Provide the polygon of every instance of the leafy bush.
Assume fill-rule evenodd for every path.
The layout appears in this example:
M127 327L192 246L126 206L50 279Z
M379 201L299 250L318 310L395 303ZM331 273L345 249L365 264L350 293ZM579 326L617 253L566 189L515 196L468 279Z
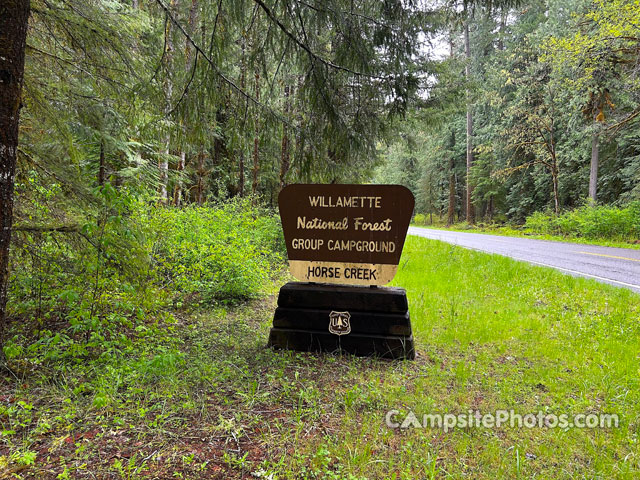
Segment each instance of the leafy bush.
M83 217L63 219L64 225L18 225L12 237L8 311L10 316L32 316L40 322L65 320L93 317L119 312L124 315L135 314L137 306L149 307L149 300L158 298L156 293L149 295L145 293L149 286L149 256L144 243L144 233L136 222L134 212L141 204L126 189L118 190L107 184L93 190L96 206Z
M163 309L171 298L176 305L186 296L205 302L248 298L258 293L271 273L282 263L284 244L278 219L272 212L254 207L246 200L204 207L166 208L150 205L124 189L118 190L107 184L95 190L96 206L84 216L84 222L61 227L33 225L17 230L12 247L8 315L15 320L3 345L5 355L11 361L18 362L27 357L32 364L74 363L110 358L116 362L124 356L138 358L134 371L162 372L177 363L175 346L165 336L175 323L174 317ZM154 340L144 343L146 350L140 350L140 341L147 338Z
M265 281L284 257L284 243L278 218L272 211L252 206L249 200L240 200L203 207L190 206L183 209L163 208L148 204L123 190L117 190L108 184L94 192L100 200L99 208L81 223L65 230L50 228L16 231L12 248L9 312L13 317L32 316L41 322L63 320L97 325L99 318L105 318L116 312L126 317L136 313L138 307L148 310L166 298L165 290L175 301L178 295L191 295L207 302L220 300L249 298L259 292Z
M413 223L417 225L426 225L426 218L424 214L417 214L414 217L414 219Z
M534 232L548 234L581 237L589 239L606 239L631 241L640 239L640 202L633 202L623 208L618 208L610 206L586 206L570 211L558 216L550 213L537 212L527 218L525 227Z
M241 299L250 297L259 292L265 282L272 273L275 265L282 261L284 246L278 218L272 213L252 206L248 200L238 200L210 207L191 206L184 209L149 209L144 221L148 226L151 237L150 249L158 271L159 281L162 286L182 294L196 295L207 302L223 299Z

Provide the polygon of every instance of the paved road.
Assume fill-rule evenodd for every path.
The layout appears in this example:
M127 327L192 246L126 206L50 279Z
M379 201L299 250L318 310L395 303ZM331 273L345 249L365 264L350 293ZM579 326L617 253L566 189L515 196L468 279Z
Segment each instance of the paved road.
M614 285L628 288L640 293L640 250L608 247L522 238L421 228L417 227L410 227L409 234L443 241L463 247L502 255L534 264L552 267L569 274L591 278Z

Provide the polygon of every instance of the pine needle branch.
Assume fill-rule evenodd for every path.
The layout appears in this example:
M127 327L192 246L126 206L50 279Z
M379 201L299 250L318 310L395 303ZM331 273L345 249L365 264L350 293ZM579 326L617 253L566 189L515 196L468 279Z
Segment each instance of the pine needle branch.
M193 47L207 62L218 76L236 92L267 112L276 119L288 126L293 127L284 117L270 107L253 96L240 87L222 72L211 58L193 39L181 23L177 21L168 8L161 0L155 0L158 4L165 12L170 21L176 26L187 40Z

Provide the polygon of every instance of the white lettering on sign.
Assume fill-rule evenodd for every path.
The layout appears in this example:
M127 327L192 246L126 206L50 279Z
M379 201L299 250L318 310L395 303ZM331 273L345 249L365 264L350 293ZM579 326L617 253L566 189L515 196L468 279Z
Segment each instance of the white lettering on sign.
M313 250L319 250L324 244L324 240L320 239L307 239L297 238L292 240L292 248L296 249Z
M327 221L317 218L318 217L308 220L306 216L302 217L298 216L297 221L297 229L307 229L330 230L347 230L349 225L348 224L348 218L346 217L339 221Z
M314 207L333 208L339 207L360 208L381 208L381 196L355 196L347 197L339 196L335 198L329 196L328 198L324 196L309 196L310 205Z
M386 220L379 222L364 222L364 217L355 217L354 220L354 224L355 230L370 231L391 231L391 226L392 220L388 218Z
M376 252L391 253L395 252L396 246L395 242L391 241L369 241L347 240L329 240L327 244L327 249L333 251L346 251L369 252Z

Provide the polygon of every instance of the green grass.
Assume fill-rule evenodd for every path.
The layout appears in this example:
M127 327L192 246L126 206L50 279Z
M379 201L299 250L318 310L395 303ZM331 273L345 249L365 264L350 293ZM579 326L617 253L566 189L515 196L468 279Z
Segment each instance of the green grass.
M546 240L582 244L634 249L640 249L640 242L636 240L635 242L605 239L606 238L594 239L590 239L579 236L555 235L540 233L523 227L519 228L507 225L494 225L490 224L476 225L470 225L465 222L454 224L450 226L435 223L432 225L412 224L411 226L422 228L437 229L443 229L463 232L507 236Z
M453 478L515 477L519 467L524 479L536 475L548 478L636 478L639 474L637 433L640 404L638 371L640 298L632 292L598 284L591 280L569 277L550 269L535 267L499 256L488 255L411 237L406 246L405 264L395 282L407 288L415 334L432 365L414 387L417 392L429 392L423 397L417 394L407 403L414 411L429 412L429 400L440 411L463 412L469 408L487 412L511 408L522 413L544 410L555 413L615 412L621 415L623 427L611 431L561 430L504 430L454 432L445 436L446 451L457 464L442 468ZM536 455L536 460L526 460L526 453Z
M175 361L136 363L132 357L110 367L59 364L33 365L24 358L18 378L6 376L0 385L0 426L3 431L0 447L0 472L13 472L14 478L81 478L92 473L98 478L422 479L437 478L464 479L541 478L566 479L634 479L640 477L640 371L640 297L634 293L500 257L467 250L430 240L409 236L394 285L406 287L417 348L417 361L392 362L366 358L273 351L264 347L275 303L276 284L271 296L241 306L177 312L171 336L180 352ZM392 429L385 426L385 413L391 409L418 414L512 409L520 413L618 413L620 428L586 430L483 428L444 431L437 429ZM103 400L96 402L96 385L102 385Z

